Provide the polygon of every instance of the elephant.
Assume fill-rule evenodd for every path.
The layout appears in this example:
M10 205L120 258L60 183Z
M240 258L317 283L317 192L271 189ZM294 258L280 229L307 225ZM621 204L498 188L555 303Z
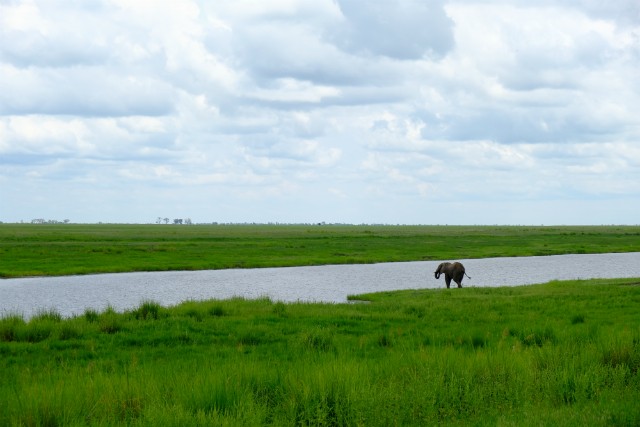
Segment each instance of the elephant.
M458 288L462 288L462 281L465 274L470 280L471 278L466 274L464 266L461 263L457 262L452 263L448 262L444 262L439 265L437 269L434 273L436 279L439 279L440 275L444 273L447 288L450 288L452 278L458 286Z

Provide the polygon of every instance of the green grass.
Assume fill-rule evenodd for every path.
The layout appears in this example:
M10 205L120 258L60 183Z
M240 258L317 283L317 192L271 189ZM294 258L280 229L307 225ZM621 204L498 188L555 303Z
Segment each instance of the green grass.
M88 310L82 315L67 320L53 310L39 312L28 321L14 314L0 318L0 425L29 426L90 425L328 425L604 425L640 425L640 282L637 278L553 283L515 288L474 288L389 292L352 297L367 303L347 304L286 304L265 299L188 302L168 309L151 300L126 313ZM585 253L640 251L640 226L556 227L350 226L248 226L32 225L0 224L0 277L128 271L282 266Z
M349 304L285 304L264 299L191 302L168 308L149 301L126 313L88 311L72 319L63 319L54 311L42 312L27 321L16 315L0 319L0 425L33 426L82 425L176 425L278 425L372 426L407 425L640 425L640 280L632 279L561 282L522 287L413 290L353 296L369 303Z
M640 226L509 227L505 226L368 226L240 225L208 225L186 226L158 225L58 225L0 224L0 278L40 275L56 275L135 271L214 269L406 261L584 253L627 252L640 251Z

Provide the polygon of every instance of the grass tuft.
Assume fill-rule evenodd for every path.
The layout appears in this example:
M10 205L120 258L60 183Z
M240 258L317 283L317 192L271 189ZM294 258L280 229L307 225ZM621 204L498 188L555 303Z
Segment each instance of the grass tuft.
M25 320L21 315L13 314L0 318L0 341L8 342L11 341L16 341L19 334L19 331L23 329L25 325Z
M98 321L100 317L98 312L92 309L85 309L84 315L84 319L88 322L90 323L94 323Z
M581 324L585 322L585 316L582 314L578 314L573 316L572 315L571 322L572 325Z
M152 301L144 301L137 309L133 310L132 314L136 319L143 320L158 320L163 314L163 309L159 303Z
M45 309L39 311L33 316L31 320L37 322L41 321L45 322L50 321L48 322L59 323L62 319L62 315L54 309Z
M219 305L215 305L208 310L209 315L216 317L221 317L227 315L227 313L223 307Z
M98 322L100 331L107 334L115 334L123 329L122 324L123 323L122 316L115 312L112 306L108 306L104 312L99 316Z

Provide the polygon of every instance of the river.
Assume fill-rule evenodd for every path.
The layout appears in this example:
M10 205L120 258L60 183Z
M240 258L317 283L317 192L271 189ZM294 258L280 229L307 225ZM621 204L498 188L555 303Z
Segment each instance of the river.
M81 314L88 308L100 311L111 305L117 312L137 307L142 301L151 300L167 307L188 300L224 299L236 296L248 298L268 297L275 301L293 302L295 301L344 303L348 295L380 291L407 289L445 288L444 275L437 281L433 274L440 261L426 261L351 265L336 265L301 267L192 271L146 272L53 277L37 277L0 280L0 316L19 314L29 318L40 311L54 309L65 317ZM526 285L556 280L640 277L640 252L630 253L565 255L536 257L514 257L458 260L464 264L471 279L465 278L462 286L489 287Z

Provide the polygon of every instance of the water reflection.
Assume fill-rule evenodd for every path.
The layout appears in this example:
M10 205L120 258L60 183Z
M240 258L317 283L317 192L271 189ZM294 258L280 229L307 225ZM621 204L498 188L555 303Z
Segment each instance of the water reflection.
M444 278L435 280L433 273L440 261L355 265L338 265L306 267L193 271L127 273L0 280L0 315L19 313L28 318L40 310L53 308L65 316L80 314L89 308L101 311L109 305L119 311L135 307L145 300L154 300L163 305L174 305L186 300L223 299L238 296L247 298L268 297L274 300L285 301L345 302L347 295L389 290L445 287ZM640 252L634 253L479 259L462 260L471 279L464 278L463 286L489 287L523 285L557 280L624 277L640 277Z

